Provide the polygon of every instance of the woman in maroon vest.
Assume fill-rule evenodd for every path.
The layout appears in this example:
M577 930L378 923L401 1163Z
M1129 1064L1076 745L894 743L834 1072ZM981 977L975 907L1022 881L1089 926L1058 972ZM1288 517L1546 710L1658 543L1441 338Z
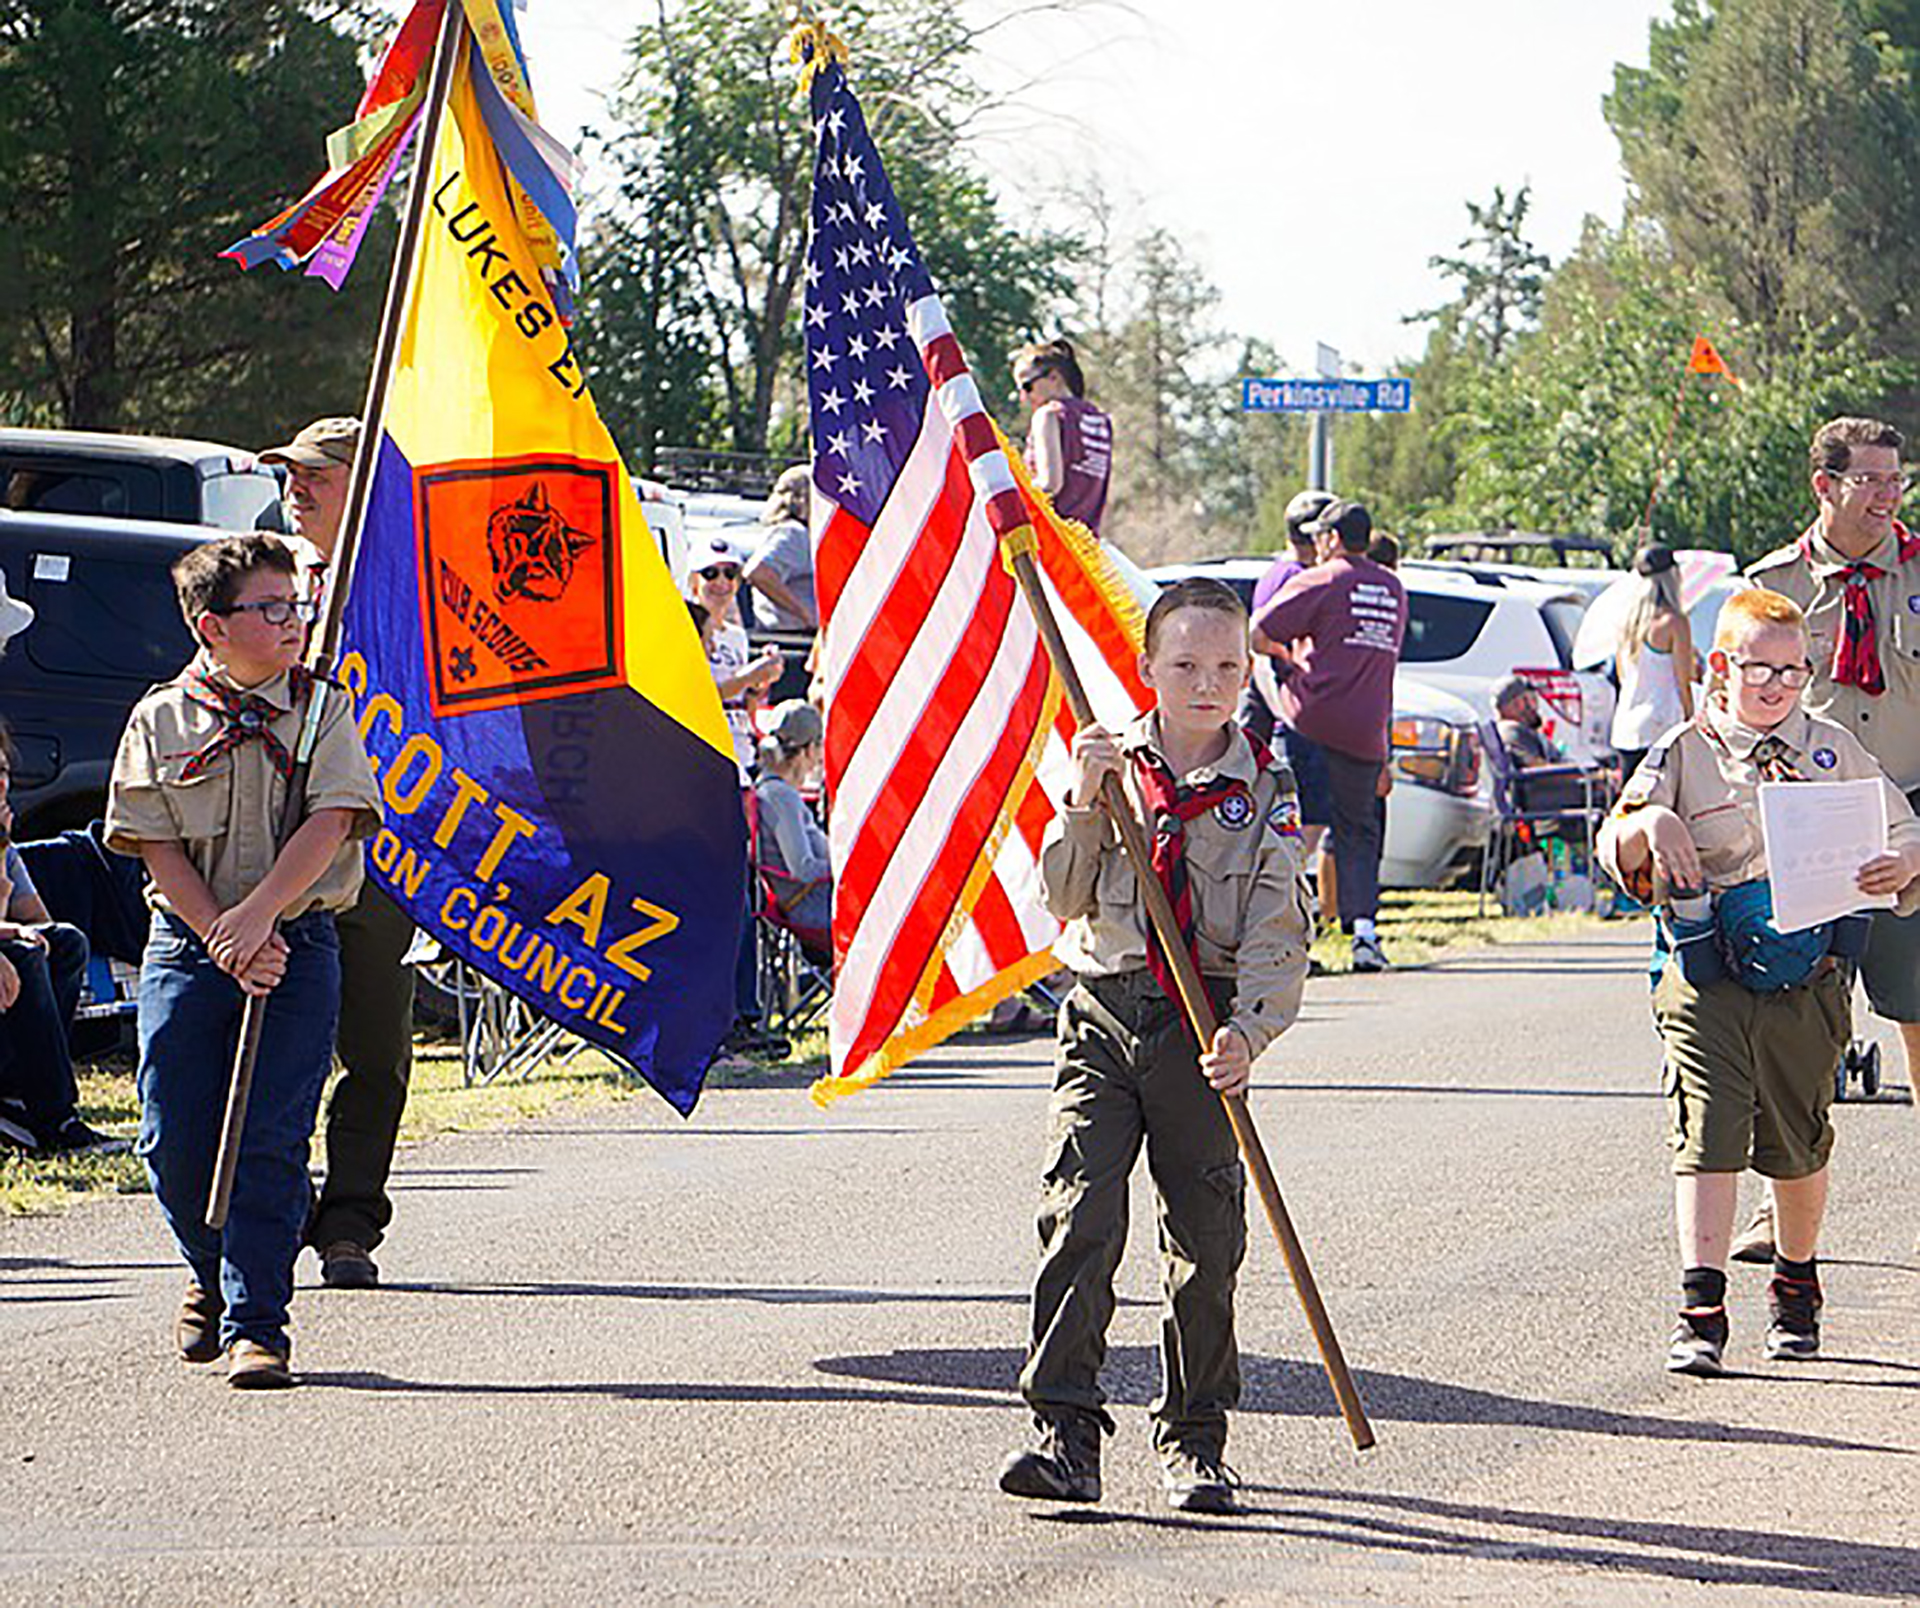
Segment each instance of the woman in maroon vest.
M1111 466L1112 428L1110 416L1085 400L1085 378L1070 342L1063 338L1027 346L1015 354L1012 371L1021 396L1033 410L1025 457L1037 483L1048 495L1056 512L1098 534L1107 496Z

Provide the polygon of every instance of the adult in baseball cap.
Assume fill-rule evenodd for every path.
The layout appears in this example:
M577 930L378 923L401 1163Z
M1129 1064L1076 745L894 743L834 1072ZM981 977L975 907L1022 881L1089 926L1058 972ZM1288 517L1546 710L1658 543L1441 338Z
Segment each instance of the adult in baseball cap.
M1258 612L1293 576L1317 561L1314 538L1303 530L1334 498L1330 492L1315 487L1298 492L1290 501L1284 515L1290 551L1280 553L1256 583L1250 612Z
M357 450L362 426L356 417L328 417L310 423L286 444L260 453L262 463L284 465L287 471L286 508L293 534L316 550L322 561L331 558L344 516L350 471ZM303 568L310 567L309 555L302 553Z
M320 1256L323 1283L330 1288L370 1288L380 1279L372 1252L382 1241L394 1213L387 1182L410 1083L414 973L404 962L415 932L407 914L370 874L354 907L336 915L343 1001L335 1047L344 1069L329 1097L324 1121L325 1181L307 1224L306 1238ZM285 444L260 453L260 461L287 468L286 509L293 532L287 539L298 557L312 596L318 598L344 519L350 474L363 426L355 417L327 417L310 423Z

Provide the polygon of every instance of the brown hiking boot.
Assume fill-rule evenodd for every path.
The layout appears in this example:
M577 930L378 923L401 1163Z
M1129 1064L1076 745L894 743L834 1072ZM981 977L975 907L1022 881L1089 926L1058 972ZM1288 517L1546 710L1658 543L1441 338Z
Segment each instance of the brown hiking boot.
M999 1488L1007 1494L1042 1500L1096 1503L1101 1494L1099 1421L1092 1419L1052 1420L1036 1416L1036 1438L1033 1446L1008 1458L999 1475Z
M286 1357L266 1346L251 1340L237 1339L228 1352L228 1384L235 1389L282 1389L291 1387L295 1382Z
M223 1298L216 1292L209 1292L197 1284L188 1284L176 1318L174 1334L179 1356L184 1361L197 1364L211 1363L221 1357L222 1349L219 1338L219 1326L224 1307Z

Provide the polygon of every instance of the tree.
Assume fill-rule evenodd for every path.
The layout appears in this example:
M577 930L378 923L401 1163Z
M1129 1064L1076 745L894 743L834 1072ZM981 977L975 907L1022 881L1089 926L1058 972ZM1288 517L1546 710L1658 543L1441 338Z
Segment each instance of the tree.
M1444 308L1412 316L1406 321L1417 322L1445 315L1454 339L1475 339L1494 363L1500 361L1515 331L1537 320L1542 292L1551 262L1525 237L1524 226L1531 199L1530 185L1522 185L1510 201L1500 185L1486 204L1466 203L1473 230L1460 244L1461 256L1435 255L1428 264L1461 284L1458 296Z
M76 427L153 429L256 442L318 413L353 411L361 399L380 294L379 275L363 273L338 297L318 285L239 273L216 254L305 189L321 168L324 133L348 117L364 81L353 30L364 22L354 6L303 6L288 0L0 0L0 395L20 397L23 411Z
M1641 211L1665 229L1680 263L1707 271L1763 350L1793 351L1808 325L1859 329L1885 349L1910 353L1919 347L1907 265L1920 247L1920 124L1899 50L1868 29L1855 0L1728 0L1710 13L1698 0L1676 0L1674 18L1652 24L1649 67L1617 67L1614 91L1604 103Z
M1790 345L1777 329L1769 352L1727 311L1705 271L1683 264L1659 230L1633 221L1611 230L1591 219L1581 245L1547 286L1540 329L1520 342L1508 364L1481 369L1460 411L1459 472L1454 504L1442 517L1472 527L1510 526L1613 535L1623 552L1636 541L1657 479L1661 488L1652 526L1659 538L1679 545L1723 548L1750 559L1799 529L1809 515L1805 447L1818 423L1836 414L1869 412L1908 374L1900 363L1873 355L1862 337L1828 326L1802 325ZM1709 329L1745 384L1685 372L1693 338Z
M778 432L800 429L797 390L778 417L796 354L814 140L785 47L791 9L776 0L684 0L672 13L658 0L655 18L633 36L629 77L613 109L622 129L607 144L620 169L615 221L601 230L584 253L598 280L596 307L617 322L656 318L664 343L612 357L603 340L595 386L616 422L629 419L643 461L667 432L723 424L734 449L762 452ZM837 13L864 108L922 256L977 371L1002 369L1018 332L1038 325L1044 307L1064 290L1071 243L1047 231L1023 233L1004 221L988 183L968 164L962 136L984 97L970 70L975 30L955 8L924 0L872 0ZM693 370L705 373L690 409L673 410ZM623 315L611 307L620 288L646 287Z

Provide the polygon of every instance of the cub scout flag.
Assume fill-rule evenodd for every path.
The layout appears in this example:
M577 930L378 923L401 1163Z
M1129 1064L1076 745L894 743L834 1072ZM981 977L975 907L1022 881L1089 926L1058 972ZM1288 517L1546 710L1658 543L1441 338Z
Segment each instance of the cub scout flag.
M388 386L369 502L352 573L339 671L384 790L386 823L368 849L368 875L449 950L557 1022L630 1063L684 1114L693 1108L707 1066L734 1016L733 981L745 903L746 837L732 746L703 648L642 516L530 241L526 200L540 185L495 133L499 76L479 37L462 45L426 188L428 199ZM541 221L564 254L558 219Z
M835 977L830 1023L831 1072L813 1090L819 1103L870 1085L1055 965L1047 951L1060 929L1043 907L1037 870L1041 836L1066 785L1072 724L1033 619L1003 561L998 534L1031 523L1041 574L1101 719L1118 728L1147 702L1136 668L1143 618L1140 603L1093 536L1056 518L988 418L843 72L844 48L821 28L803 28L794 38L809 84L817 140L806 276L805 328L813 454L812 518L828 700L826 731Z

